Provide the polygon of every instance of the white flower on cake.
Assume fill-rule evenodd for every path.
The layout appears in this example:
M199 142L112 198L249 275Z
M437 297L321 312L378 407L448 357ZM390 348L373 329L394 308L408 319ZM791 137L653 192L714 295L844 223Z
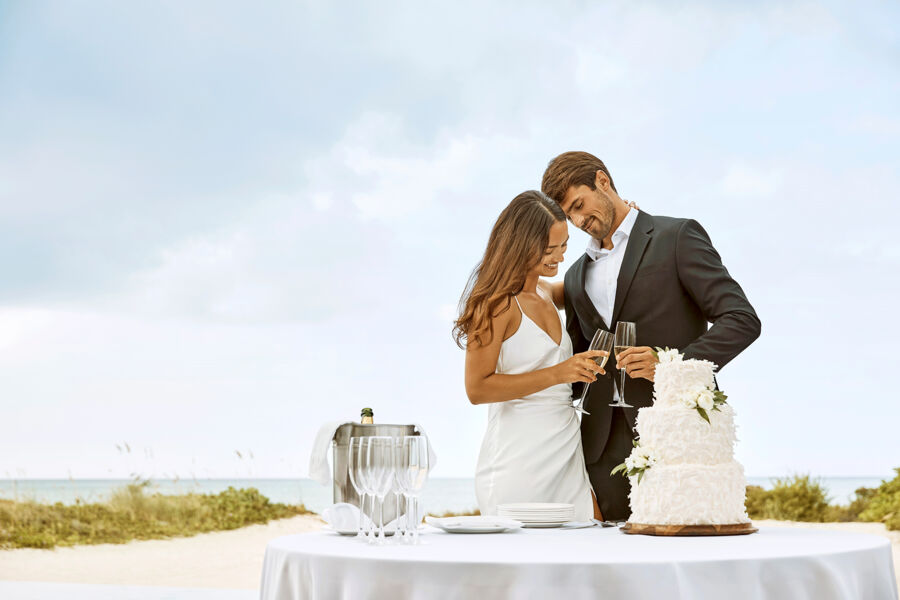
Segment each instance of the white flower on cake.
M688 409L695 409L697 406L697 395L689 392L685 394L680 397L680 401L683 406Z
M680 362L683 360L683 355L679 353L677 349L669 349L668 347L664 349L657 348L657 358L659 363L663 363Z
M652 449L642 447L637 439L633 443L633 448L630 454L623 463L614 468L609 475L613 475L620 472L629 477L637 477L637 483L640 483L645 471L651 467L656 463L656 458Z
M676 386L673 396L682 407L689 409L696 410L700 417L710 423L708 411L719 411L719 406L726 403L727 396L722 392L716 389L714 379L711 374L716 366L708 361L693 359L685 361L680 353L674 349L664 349L657 347L656 352L660 367L673 378ZM703 379L699 381L692 377L686 380L681 377L679 373L670 371L672 368L679 369L683 365L685 369L690 369L701 374L705 371L708 375L708 380ZM656 398L658 389L653 392Z

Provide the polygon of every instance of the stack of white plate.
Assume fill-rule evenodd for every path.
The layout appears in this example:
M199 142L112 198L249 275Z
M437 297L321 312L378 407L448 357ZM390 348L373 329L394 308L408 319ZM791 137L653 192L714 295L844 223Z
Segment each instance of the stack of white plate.
M519 521L526 527L558 527L565 523L573 521L575 516L574 505L559 503L514 503L498 505L498 516Z

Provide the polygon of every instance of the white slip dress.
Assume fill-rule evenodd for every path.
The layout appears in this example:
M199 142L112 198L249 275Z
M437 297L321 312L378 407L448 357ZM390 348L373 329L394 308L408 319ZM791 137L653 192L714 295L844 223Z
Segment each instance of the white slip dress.
M478 458L475 480L476 496L482 515L496 515L498 504L525 502L569 503L575 505L575 520L584 521L593 518L593 505L589 480L585 467L580 430L580 422L571 403L572 384L558 384L522 398L490 404L487 429ZM496 371L503 374L519 374L553 366L573 356L572 342L560 317L562 335L560 344L556 344L549 335L525 314L516 298L522 316L520 326L514 334L502 343Z

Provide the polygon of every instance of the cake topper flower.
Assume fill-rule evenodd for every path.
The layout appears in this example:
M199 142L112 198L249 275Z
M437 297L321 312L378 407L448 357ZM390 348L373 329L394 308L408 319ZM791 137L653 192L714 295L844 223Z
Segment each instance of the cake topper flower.
M684 408L696 410L700 416L710 424L709 412L720 411L719 406L726 403L727 397L722 391L715 389L715 383L705 386L701 385L685 391L677 399ZM654 353L661 364L677 362L683 362L683 356L677 349L663 348L657 347Z
M664 348L656 347L654 354L660 363L681 362L683 359L683 355L676 349Z
M727 396L721 391L705 386L695 388L684 393L679 399L684 408L695 409L702 418L711 424L708 412L719 411L722 404L726 404Z
M628 477L632 477L637 476L637 483L640 483L646 470L653 466L656 462L656 458L652 449L641 447L639 440L633 440L633 449L630 455L626 457L625 462L615 467L610 473L611 476L621 472Z

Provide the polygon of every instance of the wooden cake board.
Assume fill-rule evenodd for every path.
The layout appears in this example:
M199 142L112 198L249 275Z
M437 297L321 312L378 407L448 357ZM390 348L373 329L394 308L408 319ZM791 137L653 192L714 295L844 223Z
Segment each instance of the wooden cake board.
M711 536L734 535L743 535L755 533L759 530L750 523L711 525L658 525L627 522L621 531L628 534L637 534L663 536Z

